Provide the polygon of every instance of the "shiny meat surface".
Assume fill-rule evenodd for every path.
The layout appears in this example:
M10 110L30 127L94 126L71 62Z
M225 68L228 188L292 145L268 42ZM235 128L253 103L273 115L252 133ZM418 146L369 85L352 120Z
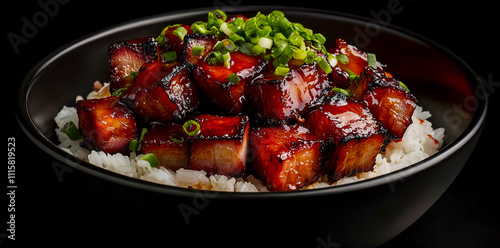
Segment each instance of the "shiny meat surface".
M268 188L273 191L285 191L296 190L315 181L318 175L321 165L322 154L320 149L323 142L316 136L309 132L307 128L298 125L286 126L268 127L261 127L251 130L250 135L250 142L251 156L253 159L249 161L253 169L262 180L264 180Z

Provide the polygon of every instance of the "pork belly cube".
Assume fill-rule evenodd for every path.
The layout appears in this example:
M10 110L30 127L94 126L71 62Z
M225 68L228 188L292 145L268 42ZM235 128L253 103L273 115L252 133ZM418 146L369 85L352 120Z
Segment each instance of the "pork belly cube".
M342 94L338 93L330 99L310 112L306 118L305 125L316 135L322 139L333 143L333 150L329 152L325 167L328 174L331 179L336 180L345 177L354 175L359 172L363 172L372 170L376 157L384 143L385 135L385 131L367 108Z
M305 63L295 68L291 68L287 76L277 76L274 72L274 67L270 63L264 70L264 72L254 78L247 87L246 92L246 97L251 108L250 110L257 120L271 124L284 123L295 120L301 120L310 105L315 104L321 97L324 93L326 89L330 88L328 80L328 76L316 63L312 64Z
M212 35L200 34L189 34L184 37L184 46L181 57L181 62L187 64L190 68L194 68L199 62L204 60L207 55L211 53L214 49L214 47L218 41L216 36ZM197 53L193 54L193 49L195 46L204 47L203 52L198 56Z
M261 71L267 61L260 56L250 56L238 51L230 53L232 62L228 68L224 64L212 65L206 61L200 61L194 72L194 77L198 85L205 95L227 111L228 114L237 114L241 112L246 102L244 94L246 84L256 75ZM233 81L236 80L234 77L235 75L238 81Z
M160 61L156 61L144 65L139 72L135 81L125 92L121 94L120 99L126 104L146 122L158 122L167 123L171 121L181 119L194 112L198 104L198 92L195 84L190 72L187 67L176 63L166 64Z
M188 150L188 140L186 134L181 125L177 124L166 124L154 123L148 132L145 134L141 143L143 154L154 153L159 162L159 166L161 166L175 171L181 168L187 168L189 159Z
M416 98L397 80L386 75L384 71L367 66L356 80L352 84L349 88L352 98L364 104L371 112L375 118L381 122L383 127L387 129L388 133L397 139L401 138L409 125L413 122L411 118L417 104Z
M244 175L246 165L246 161L248 146L249 120L248 116L222 116L202 114L194 119L200 126L200 130L198 134L191 136L191 141L189 149L190 156L189 163L189 168L196 170L203 170L209 174L215 174L232 176L237 177Z
M131 140L137 139L137 123L131 110L125 105L120 102L118 97L111 96L111 97L78 101L76 105L79 122L79 127L82 134L85 146L90 149L101 151L112 154L119 153L124 153L128 151L129 144Z
M132 72L137 72L144 63L152 62L158 60L159 54L159 48L155 39L151 37L147 38L144 38L118 42L112 44L108 47L110 79L111 89L115 90L126 86L129 81L125 79Z
M250 163L257 176L261 178L266 184L268 189L275 191L286 191L297 190L306 185L313 183L317 178L320 170L322 157L321 149L323 142L315 135L310 132L307 128L297 125L288 126L288 125L273 127L261 127L251 130L250 135L250 149L254 158Z

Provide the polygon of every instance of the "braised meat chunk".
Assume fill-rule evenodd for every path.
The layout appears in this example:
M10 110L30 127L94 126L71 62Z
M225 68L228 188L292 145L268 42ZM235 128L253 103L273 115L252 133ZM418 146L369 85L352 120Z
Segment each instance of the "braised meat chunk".
M189 152L190 156L189 163L189 168L196 170L203 170L210 174L214 174L234 176L243 176L245 171L248 146L249 124L249 120L247 116L222 116L203 114L196 117L192 125L189 121L185 123L187 130L192 134L190 141ZM197 127L190 127L198 125L199 131L196 131Z
M366 66L363 71L359 76L352 84L349 88L352 98L364 104L371 112L375 118L381 122L383 127L387 129L388 133L396 138L401 138L409 125L412 123L411 117L417 104L417 100L400 81L386 75L384 71L374 68L370 66Z
M293 120L301 120L309 106L319 100L325 90L329 87L328 76L316 63L310 64L305 63L295 68L291 68L286 76L280 76L275 74L275 68L271 65L266 68L263 73L254 78L248 86L246 93L246 97L249 103L252 107L251 111L254 117L261 122L273 124L282 123L286 123Z
M195 84L190 72L186 66L179 65L178 63L172 63L166 64L160 61L156 61L144 65L139 72L135 81L126 91L121 94L120 100L126 104L146 122L150 123L155 121L160 122L167 123L171 121L181 119L194 112L198 104L198 92Z
M228 53L231 61L227 66L223 63L213 64L207 61L200 61L193 73L197 83L202 91L211 99L223 108L230 114L237 114L241 112L246 101L244 93L247 83L262 70L267 61L260 56L250 56L238 51Z
M111 97L87 100L81 100L77 102L77 112L79 120L79 126L84 140L84 144L87 148L105 152L111 154L127 152L131 140L137 139L137 124L133 114L126 106L120 102L118 97L111 96Z
M373 167L376 157L384 143L384 136L385 131L367 108L344 95L339 93L309 113L306 119L305 125L316 135L322 139L333 143L333 148L328 154L328 158L326 162L326 170L332 180L336 180L348 176L352 176L359 172L370 171Z
M317 179L320 168L322 156L321 149L322 141L315 135L309 132L307 128L297 125L290 126L289 125L274 127L259 127L250 131L250 148L252 152L252 159L250 163L255 172L266 184L269 189L273 191L284 191L297 190L304 186L312 183Z

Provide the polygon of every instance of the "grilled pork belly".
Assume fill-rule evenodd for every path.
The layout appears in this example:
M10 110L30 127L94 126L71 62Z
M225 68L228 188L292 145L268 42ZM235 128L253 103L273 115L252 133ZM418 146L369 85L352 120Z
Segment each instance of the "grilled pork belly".
M154 123L148 132L144 136L141 145L143 154L153 153L156 157L160 166L176 171L178 169L183 168L187 168L189 159L188 150L188 141L187 136L181 125L175 124L166 124Z
M246 97L251 107L251 113L261 122L273 124L284 123L294 120L301 120L308 107L318 101L328 87L329 89L328 75L315 64L309 64L305 63L295 68L291 68L286 77L274 75L274 67L270 62L263 72L254 78L247 87L246 92Z
M366 105L376 119L380 121L385 129L387 129L388 133L396 138L401 138L409 125L412 123L411 117L417 104L416 98L397 80L386 75L384 71L366 66L358 78L354 80L349 88L352 98Z
M307 128L297 125L290 126L286 125L285 126L269 127L259 127L250 131L250 148L253 158L250 162L252 168L255 172L266 184L269 189L273 191L285 191L296 190L315 181L319 173L322 157L320 149L323 142L315 135L309 132Z
M327 161L325 166L327 172L332 180L336 180L347 176L351 176L359 172L363 172L372 170L376 156L384 143L384 130L367 108L342 94L338 93L330 99L310 112L305 121L305 126L309 128L313 134L326 141L331 141L333 144L333 150L329 152Z
M215 174L233 176L237 177L244 175L246 165L246 161L248 146L249 124L249 118L246 116L222 116L202 114L193 119L200 125L200 132L190 137L191 139L189 149L190 158L189 161L189 168L196 170L203 170L210 174Z
M160 61L156 61L144 65L139 72L135 81L125 92L121 94L120 99L136 113L146 122L150 123L155 121L165 123L175 120L182 119L195 110L198 104L198 92L195 84L190 72L187 67L176 63L172 63L166 64Z
M132 72L137 72L144 63L152 62L158 60L159 54L159 48L157 43L154 38L150 37L146 38L136 39L113 43L108 47L110 79L111 89L115 90L126 86L129 81L125 79Z
M84 144L89 149L101 151L112 154L119 153L123 153L127 152L131 140L137 139L137 124L133 114L125 105L120 102L118 97L111 96L111 97L78 101L76 104L80 130L83 136Z
M261 71L267 61L260 56L250 56L238 51L230 53L232 63L227 67L223 64L212 65L206 61L200 61L193 74L196 81L201 90L212 100L226 110L228 114L236 114L241 113L246 100L244 94L246 85L255 75Z

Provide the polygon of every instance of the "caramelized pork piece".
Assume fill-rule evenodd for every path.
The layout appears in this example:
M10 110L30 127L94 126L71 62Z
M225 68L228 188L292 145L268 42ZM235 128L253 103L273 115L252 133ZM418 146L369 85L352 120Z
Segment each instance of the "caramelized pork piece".
M184 37L184 46L181 57L181 62L189 65L191 69L200 62L204 60L204 58L214 50L214 47L218 41L216 36L212 35L200 34L189 34ZM198 47L200 48L203 47L202 51L196 48L194 53L193 48Z
M253 79L247 87L245 96L251 107L251 111L258 121L274 124L287 122L293 120L301 120L303 115L309 106L317 102L321 97L326 89L330 87L328 81L328 76L316 63L312 64L303 64L295 68L291 68L286 77L274 75L274 66L270 63L264 70L264 72Z
M248 82L261 71L267 61L262 58L262 56L250 56L238 51L230 53L232 61L228 68L223 64L212 65L206 61L200 61L194 72L194 77L201 90L211 99L223 108L230 114L237 114L241 112L246 101L244 94L245 88Z
M77 102L77 112L79 120L79 125L84 141L84 146L90 149L101 151L112 154L119 153L123 153L127 152L131 140L137 139L137 124L133 114L125 105L120 102L118 97L111 96L111 97L87 100L81 100Z
M146 122L150 123L155 121L165 123L175 120L182 119L195 110L198 104L198 92L190 71L185 66L174 63L166 64L160 61L145 64L140 70L135 81L120 97L121 101L126 104Z
M203 170L210 174L215 174L233 176L237 177L243 175L245 171L248 146L249 120L248 116L222 116L202 114L194 119L199 125L200 129L198 134L191 136L191 141L189 149L190 158L189 161L189 168L196 170ZM187 129L191 132L195 132L194 131Z
M188 153L188 140L182 126L177 124L166 124L154 123L149 131L145 134L141 144L143 154L154 153L159 162L159 166L161 166L175 171L181 168L187 168L189 156Z
M376 156L379 152L384 142L384 131L377 120L373 117L367 108L342 94L338 93L326 102L310 112L306 118L305 125L317 136L326 141L331 141L334 145L333 150L329 152L326 164L326 169L331 179L335 180L358 173L372 170Z
M417 104L416 98L397 80L386 75L384 71L367 66L356 80L355 79L349 88L352 98L366 105L376 119L380 121L385 129L387 129L388 133L396 138L401 138L408 127L412 122L411 117Z
M111 88L114 90L124 87L128 81L123 79L131 74L131 72L137 72L144 63L152 62L158 60L159 52L158 45L154 38L143 38L139 39L136 39L114 43L108 47L110 78Z
M250 150L255 158L250 162L253 169L256 173L266 184L269 189L273 191L284 191L297 190L304 186L314 182L317 178L320 168L322 155L320 148L323 142L315 135L309 132L307 128L297 125L290 126L289 125L274 127L261 127L251 130L250 135Z

